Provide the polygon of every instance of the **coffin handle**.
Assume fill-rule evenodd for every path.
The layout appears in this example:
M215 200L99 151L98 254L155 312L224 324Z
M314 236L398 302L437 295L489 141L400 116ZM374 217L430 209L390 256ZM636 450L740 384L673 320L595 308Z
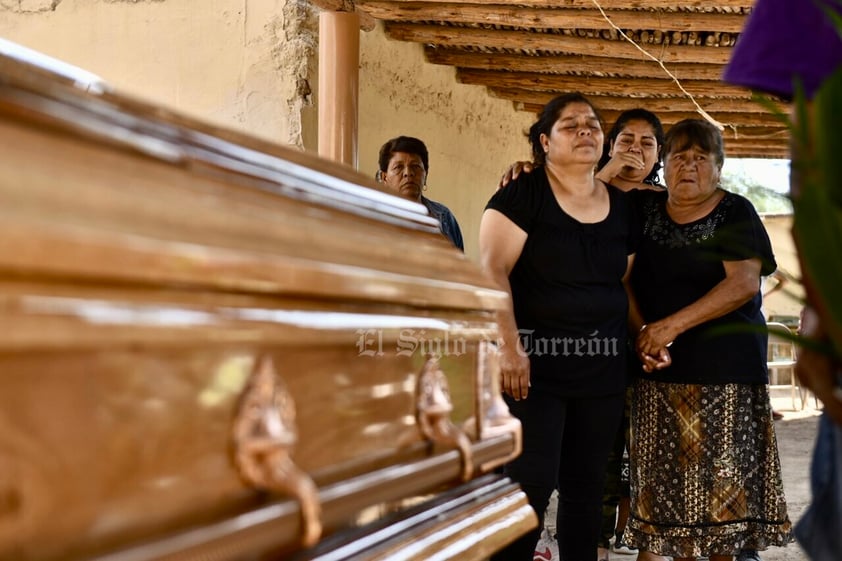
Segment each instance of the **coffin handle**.
M461 480L470 481L474 471L474 465L471 441L465 432L453 423L450 417L453 407L447 379L436 358L431 356L424 365L418 377L416 388L416 422L423 437L429 441L447 446L454 446L459 450L461 458Z
M504 435L511 436L513 449L509 455L481 465L480 470L487 472L509 462L520 455L522 451L522 426L519 420L511 414L502 396L500 384L499 352L496 344L489 341L481 341L479 349L479 355L477 377L478 414L476 419L470 419L471 426L477 428L479 440Z
M253 488L294 497L300 505L301 519L301 542L304 547L315 545L322 533L321 510L318 488L306 472L297 467L292 458L292 450L298 439L295 405L292 397L282 379L277 375L271 357L261 357L256 363L254 370L242 394L232 430L236 465L243 480Z

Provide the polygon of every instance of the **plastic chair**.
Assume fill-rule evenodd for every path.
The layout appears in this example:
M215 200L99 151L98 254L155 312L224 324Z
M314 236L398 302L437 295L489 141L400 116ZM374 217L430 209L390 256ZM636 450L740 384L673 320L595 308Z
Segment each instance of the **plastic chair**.
M792 338L792 332L786 325L776 322L767 322L768 336L767 365L769 372L770 387L790 387L793 410L797 410L796 395L803 409L806 399L802 396L795 373L796 353L796 346ZM781 383L782 379L788 379L788 383Z

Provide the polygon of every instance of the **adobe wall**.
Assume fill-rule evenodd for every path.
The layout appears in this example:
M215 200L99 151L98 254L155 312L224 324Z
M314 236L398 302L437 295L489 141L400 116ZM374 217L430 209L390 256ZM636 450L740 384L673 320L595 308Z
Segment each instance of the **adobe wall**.
M801 273L795 246L791 236L792 220L792 215L766 215L761 217L771 240L779 271L787 279L780 289L770 294L764 300L764 310L770 318L780 321L784 318L797 318L800 314L805 295L804 288L800 281Z
M0 0L0 36L91 71L122 91L221 125L244 130L276 142L303 146L307 140L307 107L316 91L310 88L308 77L315 73L317 50L317 11L303 0Z

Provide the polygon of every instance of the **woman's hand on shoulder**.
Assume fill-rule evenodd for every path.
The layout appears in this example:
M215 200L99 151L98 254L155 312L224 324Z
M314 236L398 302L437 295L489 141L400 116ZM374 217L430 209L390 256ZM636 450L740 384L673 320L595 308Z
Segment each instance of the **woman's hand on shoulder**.
M512 181L516 179L521 173L530 174L536 167L532 162L524 161L517 161L508 168L503 174L497 187L498 190L508 185Z
M519 343L516 345L503 345L500 349L499 360L501 379L501 390L516 400L526 399L528 395L530 383L530 363L526 354Z

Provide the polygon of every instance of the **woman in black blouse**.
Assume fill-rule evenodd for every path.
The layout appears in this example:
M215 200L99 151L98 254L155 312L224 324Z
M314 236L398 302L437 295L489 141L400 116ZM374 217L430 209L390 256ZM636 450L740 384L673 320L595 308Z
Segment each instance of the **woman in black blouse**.
M705 556L714 561L728 560L743 548L761 549L790 542L791 525L787 515L767 387L765 322L761 312L760 277L776 270L769 237L749 200L718 188L724 156L722 136L712 124L701 120L685 120L673 126L667 133L664 146L666 192L638 191L642 233L631 282L644 324L637 337L637 351L644 366L635 384L632 410L631 477L632 497L631 516L626 532L627 541L641 550L674 557L675 561Z
M633 260L635 245L633 215L627 194L596 179L593 172L602 152L603 136L600 119L590 102L580 94L565 94L547 104L529 133L537 171L522 175L492 197L483 216L480 228L480 253L484 270L512 296L513 308L497 315L503 341L500 349L502 387L511 410L523 424L523 453L504 469L524 490L541 520L553 489L559 489L557 526L560 556L567 561L592 561L597 544L601 514L601 500L607 457L623 411L628 304L625 281ZM494 557L511 561L531 561L542 525Z

